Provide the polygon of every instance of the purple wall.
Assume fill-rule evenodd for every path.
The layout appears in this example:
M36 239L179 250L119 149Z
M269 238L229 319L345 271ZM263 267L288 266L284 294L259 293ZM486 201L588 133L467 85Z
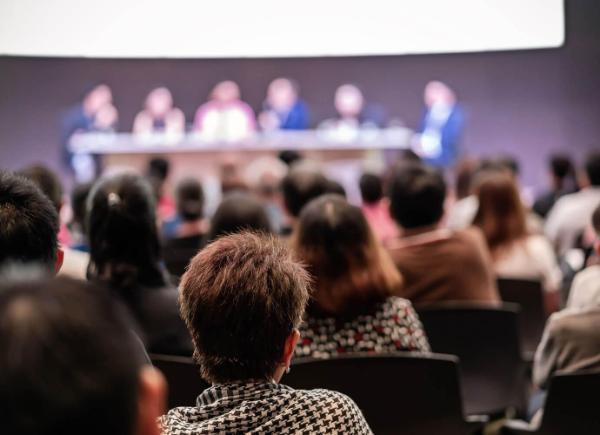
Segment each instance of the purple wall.
M566 44L558 49L510 52L354 58L191 60L117 60L20 58L0 57L0 167L16 168L33 161L44 161L59 168L59 122L62 111L76 102L84 86L98 80L111 84L121 116L120 129L129 129L146 93L155 85L164 84L172 89L176 102L191 120L195 109L205 98L214 83L225 78L236 80L241 86L244 98L255 108L260 108L266 86L272 78L283 75L296 78L300 83L303 95L311 107L314 121L333 115L332 94L337 85L347 81L359 83L369 100L385 105L391 115L403 118L410 127L417 127L422 111L421 95L423 86L429 79L440 78L454 87L468 112L468 124L464 145L467 152L475 154L514 153L521 158L525 182L539 185L545 182L545 158L551 151L566 150L578 158L599 142L600 130L600 3L587 0L570 0L566 2Z

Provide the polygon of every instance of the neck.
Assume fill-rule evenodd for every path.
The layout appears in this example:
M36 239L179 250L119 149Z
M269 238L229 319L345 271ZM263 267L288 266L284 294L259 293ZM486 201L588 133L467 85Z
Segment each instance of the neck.
M402 234L403 237L409 237L427 233L439 229L439 223L437 223L432 225L406 229L403 229Z

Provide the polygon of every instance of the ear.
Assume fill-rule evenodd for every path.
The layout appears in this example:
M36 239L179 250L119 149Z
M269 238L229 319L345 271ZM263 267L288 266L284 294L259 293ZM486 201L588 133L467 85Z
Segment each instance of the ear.
M138 399L136 429L135 435L160 435L160 430L157 422L158 418L164 414L166 407L166 403L167 385L164 377L160 371L148 365L142 368L139 375Z
M282 357L282 363L285 367L289 367L297 344L300 338L300 334L298 329L293 329L292 333L288 336L285 342L284 347L284 351Z
M56 253L55 268L55 274L58 274L63 264L64 260L64 251L60 248L58 248Z

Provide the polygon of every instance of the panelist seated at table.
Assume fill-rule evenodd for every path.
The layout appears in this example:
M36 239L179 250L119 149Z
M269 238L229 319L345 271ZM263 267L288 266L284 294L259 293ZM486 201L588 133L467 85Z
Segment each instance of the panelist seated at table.
M336 89L334 100L334 105L337 113L337 117L323 121L319 126L320 129L331 130L342 136L353 134L364 128L381 128L385 126L386 122L386 117L384 111L380 106L366 103L362 92L355 84L343 84Z
M145 100L144 109L138 113L134 120L133 129L134 134L140 134L163 133L169 135L179 135L184 133L185 129L185 117L183 111L174 106L172 94L166 87L158 87L149 92Z
M237 84L232 81L224 81L219 83L215 86L210 94L209 101L201 105L196 112L194 122L194 130L200 133L206 140L238 140L246 137L256 130L255 114L251 107L246 103L241 100L240 90Z
M263 109L258 118L260 127L265 131L282 130L303 130L309 128L309 112L308 107L302 98L299 97L299 87L296 82L288 78L277 78L271 82L268 88L266 98L263 104Z

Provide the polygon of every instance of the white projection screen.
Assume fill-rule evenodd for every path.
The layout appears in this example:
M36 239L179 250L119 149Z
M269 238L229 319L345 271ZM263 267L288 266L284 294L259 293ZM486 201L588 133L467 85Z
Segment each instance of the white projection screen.
M563 0L301 0L293 2L281 0L0 0L0 55L112 58L205 58L343 56L470 52L558 47L564 43L565 25Z

